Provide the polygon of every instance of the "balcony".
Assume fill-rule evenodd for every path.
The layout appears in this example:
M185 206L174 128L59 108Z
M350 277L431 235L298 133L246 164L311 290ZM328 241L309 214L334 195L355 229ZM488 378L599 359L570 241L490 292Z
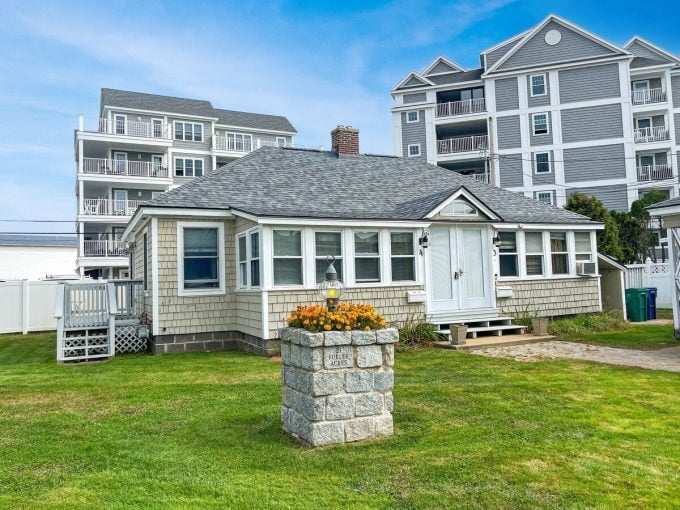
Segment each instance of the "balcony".
M437 154L441 155L477 151L481 151L488 148L488 135L475 135L473 136L468 136L443 139L437 141Z
M233 136L215 135L213 139L214 143L213 149L217 150L247 153L253 151L253 143L250 137L242 138L234 138Z
M112 135L142 138L161 139L170 139L170 131L169 126L161 121L147 122L117 119L113 120L106 118L92 119L88 119L89 125L85 126L85 119L80 116L79 123L79 130L82 131Z
M666 92L661 88L654 88L652 89L646 89L636 90L632 91L632 101L633 105L642 105L649 104L666 102Z
M669 140L669 131L668 127L662 126L638 128L634 129L634 139L635 143L649 143Z
M646 165L637 167L637 176L638 182L648 182L664 180L673 178L673 172L671 166L663 164L665 165Z
M84 240L84 256L93 257L111 257L126 256L123 242L119 240Z
M135 211L144 201L136 200L113 200L105 198L85 198L83 201L83 209L82 214L86 216L131 216Z
M485 98L479 98L477 99L471 99L458 101L438 103L436 110L436 117L439 118L444 117L464 115L478 113L482 113L486 111Z
M85 174L92 174L118 176L142 177L155 178L169 178L168 169L155 163L143 161L114 160L110 159L92 158L86 158L83 158L83 165L82 172Z
M467 174L466 177L472 178L480 182L488 184L489 182L489 175L486 173L474 173L472 174Z

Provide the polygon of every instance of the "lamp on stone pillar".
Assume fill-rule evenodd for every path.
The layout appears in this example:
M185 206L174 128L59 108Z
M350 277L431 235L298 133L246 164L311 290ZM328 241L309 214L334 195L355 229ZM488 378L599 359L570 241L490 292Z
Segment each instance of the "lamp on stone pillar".
M340 299L344 293L345 285L338 277L337 272L334 266L335 257L329 256L327 260L329 264L325 274L325 279L320 282L318 287L320 295L324 300L329 311L334 311L339 303Z

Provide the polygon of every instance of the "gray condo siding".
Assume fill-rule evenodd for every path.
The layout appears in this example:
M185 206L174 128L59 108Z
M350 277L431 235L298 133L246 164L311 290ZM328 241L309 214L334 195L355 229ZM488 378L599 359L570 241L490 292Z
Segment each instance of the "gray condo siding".
M552 116L551 112L545 112L547 115L547 120L549 133L545 134L533 135L533 121L532 119L533 115L529 115L529 126L530 144L531 146L548 145L553 143L553 137Z
M535 66L568 60L582 59L599 56L614 55L613 51L592 40L581 35L552 20L529 40L514 54L507 59L498 69L498 71L516 68ZM562 36L559 44L551 46L545 42L545 34L551 30L558 30Z
M673 99L673 107L678 108L680 107L680 75L671 76L671 91Z
M622 111L621 104L615 104L569 109L561 111L562 127L562 138L564 143L623 137L623 130Z
M680 113L676 113L675 115L674 113L674 120L675 134L676 144L680 144Z
M169 162L169 168L170 174L174 179L176 184L182 184L192 179L194 177L180 176L176 175L175 159L182 158L199 159L203 161L203 175L213 170L212 165L212 156L200 154L180 153L174 152L172 155L172 161Z
M410 104L414 103L425 102L426 100L426 93L424 92L419 92L421 93L417 93L405 94L403 97L403 103L406 104Z
M496 49L491 52L487 53L486 58L486 69L490 68L499 60L513 47L518 43L518 40L514 40Z
M619 184L618 185L591 187L585 187L567 190L567 197L568 197L575 193L579 193L595 197L602 201L606 208L618 211L627 211L628 207L627 184Z
M564 163L564 178L566 183L573 182L612 179L622 179L626 177L626 167L625 150L623 144L565 149L563 153Z
M496 108L498 111L519 109L519 100L517 78L513 77L514 78L508 78L495 80L495 96Z
M531 75L527 75L527 88L528 106L530 107L543 106L550 105L551 101L549 84L550 86L550 79L548 73L534 73L537 74L541 74L545 76L545 88L546 94L539 96L531 96L532 89L531 84Z
M620 91L619 68L617 63L612 64L600 65L566 70L558 72L559 80L560 102L564 103L620 97Z
M424 110L419 110L419 121L412 123L406 123L406 112L401 112L402 138L402 154L404 157L408 157L408 145L420 144L420 158L426 158L427 152L426 139L425 116Z
M505 188L520 187L524 185L523 176L523 169L522 154L514 154L512 155L504 155L499 158L499 165L500 187Z
M451 72L455 72L449 65L444 62L440 62L431 70L430 70L429 74L434 74Z
M531 154L532 159L531 163L532 169L532 185L539 185L554 184L555 182L554 159L554 155L553 151L537 151L540 152L548 152L551 170L549 173L536 173L535 152Z
M521 147L520 118L517 114L512 116L500 117L496 120L497 131L498 149L512 149Z
M635 42L627 49L636 56L654 59L655 60L661 60L661 57L657 53L650 50L645 47L637 42Z
M110 151L110 157L113 158L115 153L125 153L128 161L133 162L135 161L150 162L153 155L163 156L164 152L143 152L139 151L119 150L112 148Z
M189 119L176 118L168 117L168 128L173 141L173 147L192 150L211 150L212 146L212 122ZM201 142L178 140L175 139L175 122L187 122L195 124L201 124L203 136Z

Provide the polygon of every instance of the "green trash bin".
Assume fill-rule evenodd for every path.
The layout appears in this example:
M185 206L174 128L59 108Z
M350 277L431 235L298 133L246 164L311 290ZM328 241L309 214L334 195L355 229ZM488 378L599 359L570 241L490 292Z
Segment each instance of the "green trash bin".
M638 322L647 321L647 307L648 291L644 288L630 288L625 290L626 304L626 308L629 321Z

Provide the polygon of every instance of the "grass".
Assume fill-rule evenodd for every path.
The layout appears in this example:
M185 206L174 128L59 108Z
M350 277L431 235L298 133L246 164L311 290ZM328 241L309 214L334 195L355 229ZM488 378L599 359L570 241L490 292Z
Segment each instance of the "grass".
M279 430L280 364L245 353L202 353L156 357L141 355L123 356L98 364L58 365L54 362L52 334L0 337L0 508L122 509L127 508L416 508L671 508L680 506L680 445L677 418L680 413L680 374L568 361L518 362L430 348L397 353L395 400L396 436L379 441L309 450L290 442Z
M672 308L658 308L657 311L657 319L673 320L673 312Z

